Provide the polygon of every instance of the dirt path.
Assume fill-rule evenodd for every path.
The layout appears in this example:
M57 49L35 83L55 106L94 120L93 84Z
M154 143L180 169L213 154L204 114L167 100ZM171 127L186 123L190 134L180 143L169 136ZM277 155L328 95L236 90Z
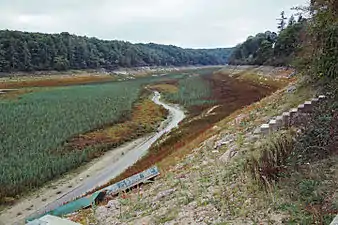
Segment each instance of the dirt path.
M2 212L0 216L0 224L24 224L24 219L28 216L46 211L52 210L63 203L83 194L84 193L104 184L121 173L130 166L132 165L147 152L148 148L159 138L164 134L168 132L179 124L179 122L183 120L185 116L183 111L177 107L168 105L160 101L160 94L156 91L153 100L155 103L161 105L169 111L169 117L164 123L166 124L164 128L154 134L149 135L126 144L107 153L103 156L82 167L76 171L67 175L61 179L50 184L22 200L10 208Z

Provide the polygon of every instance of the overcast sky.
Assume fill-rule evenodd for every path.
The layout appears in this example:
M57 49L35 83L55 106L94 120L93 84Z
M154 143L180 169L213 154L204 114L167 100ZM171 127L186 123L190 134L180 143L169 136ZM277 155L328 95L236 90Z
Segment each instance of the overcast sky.
M225 47L231 47L245 40L247 36L266 30L276 30L276 19L282 10L286 10L287 16L291 15L290 8L294 6L306 4L307 0L189 0L0 0L0 29L5 29L40 32L57 33L65 31L73 34L90 36L110 40L114 39L146 43L151 42L177 45L183 47L202 48Z

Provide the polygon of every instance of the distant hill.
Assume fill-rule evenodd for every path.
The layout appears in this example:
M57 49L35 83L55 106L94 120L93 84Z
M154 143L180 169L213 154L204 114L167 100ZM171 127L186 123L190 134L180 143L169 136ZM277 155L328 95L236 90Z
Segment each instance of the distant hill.
M0 72L31 71L56 70L81 69L91 69L104 68L108 70L124 67L155 66L176 66L199 65L213 65L226 64L229 56L232 52L232 48L216 49L185 49L171 45L147 44L133 44L129 42L112 40L114 41L110 41L73 35L65 32L58 34L52 34L34 33L4 30L0 30Z

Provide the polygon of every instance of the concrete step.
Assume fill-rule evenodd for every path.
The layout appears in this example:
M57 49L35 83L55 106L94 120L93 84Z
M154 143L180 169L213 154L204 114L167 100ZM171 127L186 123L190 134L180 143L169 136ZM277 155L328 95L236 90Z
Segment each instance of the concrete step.
M305 108L305 112L308 113L312 112L313 110L313 106L312 101L306 101L304 104Z
M279 127L280 129L283 125L283 116L277 116L276 119L278 129Z
M260 129L262 134L269 134L270 132L270 128L269 124L265 124L261 125Z
M297 108L293 108L289 111L290 113L290 117L296 116L295 115L298 113L298 109Z
M270 120L269 123L269 128L271 132L278 130L277 121L275 120Z
M326 96L325 95L322 95L318 96L318 98L321 102L322 101L326 99Z
M290 120L295 117L300 113L311 113L315 107L319 105L321 101L325 100L327 98L325 95L321 95L317 97L319 98L313 98L309 101L305 101L304 103L299 105L297 108L293 108L291 109L287 112L285 112L281 115L276 117L276 119L270 120L268 124L263 124L258 128L256 129L254 133L257 134L268 134L279 129L283 127L288 127L291 121Z
M299 112L304 113L306 112L306 109L304 104L302 104L297 107Z

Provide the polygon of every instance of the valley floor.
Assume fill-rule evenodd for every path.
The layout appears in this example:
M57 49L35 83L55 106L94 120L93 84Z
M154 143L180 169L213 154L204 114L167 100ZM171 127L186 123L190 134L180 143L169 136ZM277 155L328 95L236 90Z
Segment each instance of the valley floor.
M87 224L266 224L278 224L284 221L296 224L308 224L312 221L329 221L335 209L336 187L337 158L332 152L318 161L309 164L310 160L297 162L296 166L288 162L303 154L297 153L286 156L282 154L282 164L268 172L272 176L265 179L265 174L257 173L263 180L255 178L255 170L260 171L260 167L266 165L262 145L275 146L279 149L283 149L286 143L278 144L281 138L294 136L294 129L280 132L275 135L266 137L254 135L257 126L315 96L315 90L298 84L295 78L287 76L294 72L283 68L263 67L228 67L219 70L215 68L164 77L147 85L146 92L150 90L159 91L168 101L183 105L187 109L188 117L180 124L180 128L176 129L150 148L150 153L109 183L118 181L156 164L161 169L161 177L151 184L113 198L106 199L105 203L91 209L84 210L69 216L72 220ZM130 134L135 134L132 139L139 137L138 129L151 131L161 121L165 112L158 108L154 108L146 97L140 100L131 116L132 121L126 120L114 127L106 127L81 135L69 141L69 145L80 149L97 140L117 143L121 144L129 140ZM88 177L95 176L98 166L104 166L112 160L116 160L125 152L134 147L136 142L144 140L140 139L108 153L107 158L100 162L96 160L68 175L63 179L33 194L31 198L21 201L4 214L9 222L13 217L22 218L40 205L44 205L56 196L61 196ZM325 120L336 118L329 113ZM305 194L301 200L294 200L295 196L301 196ZM289 187L283 186L284 182L293 184ZM146 126L151 121L151 130ZM334 103L331 111L336 112ZM153 112L159 113L153 117Z

